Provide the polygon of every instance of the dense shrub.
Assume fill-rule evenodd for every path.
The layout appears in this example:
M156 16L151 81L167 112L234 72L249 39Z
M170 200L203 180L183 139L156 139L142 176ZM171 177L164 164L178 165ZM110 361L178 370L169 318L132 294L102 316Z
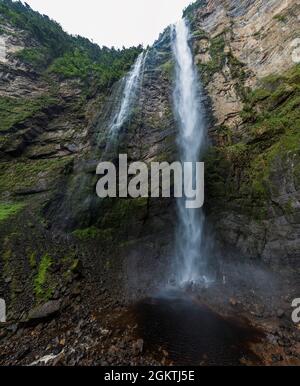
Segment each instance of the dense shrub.
M55 73L62 77L69 78L77 77L83 81L88 82L92 80L94 85L95 80L100 87L108 87L115 81L121 77L129 70L137 56L142 50L141 46L122 50L113 48L101 47L80 36L71 36L64 32L62 28L57 22L50 20L48 16L42 15L37 12L32 10L28 4L23 5L20 1L14 2L11 0L0 0L0 27L7 22L16 27L23 30L36 42L37 46L31 47L18 52L15 56L21 61L34 67L37 71L42 72Z

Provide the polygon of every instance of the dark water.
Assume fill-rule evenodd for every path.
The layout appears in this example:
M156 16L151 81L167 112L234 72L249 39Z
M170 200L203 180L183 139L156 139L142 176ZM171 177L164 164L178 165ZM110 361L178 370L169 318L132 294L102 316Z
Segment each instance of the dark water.
M259 341L260 333L254 329L231 320L227 320L203 306L187 295L175 293L167 293L163 296L147 299L137 304L134 308L134 313L138 326L138 333L144 340L146 350L158 355L163 349L169 353L168 360L177 365L240 365L243 358L249 360L254 364L259 364L258 360L249 348L249 342Z

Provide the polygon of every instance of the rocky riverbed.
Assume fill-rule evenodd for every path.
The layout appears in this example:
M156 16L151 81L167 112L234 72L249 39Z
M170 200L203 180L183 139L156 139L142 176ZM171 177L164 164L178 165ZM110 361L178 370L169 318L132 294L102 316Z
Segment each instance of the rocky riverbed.
M282 293L273 288L272 293L260 293L261 288L244 286L245 292L240 291L241 281L234 283L231 277L226 276L226 281L212 284L202 289L194 287L179 291L155 291L150 298L142 299L131 305L124 305L111 298L107 290L102 288L100 297L91 302L93 290L92 286L87 288L82 280L76 278L66 290L65 295L32 310L22 322L18 322L1 327L0 338L0 365L69 365L167 365L186 364L201 365L220 364L261 365L300 365L300 326L293 323L291 319L291 306L290 299L294 297L293 288ZM204 340L208 335L210 340ZM280 299L276 298L280 292Z

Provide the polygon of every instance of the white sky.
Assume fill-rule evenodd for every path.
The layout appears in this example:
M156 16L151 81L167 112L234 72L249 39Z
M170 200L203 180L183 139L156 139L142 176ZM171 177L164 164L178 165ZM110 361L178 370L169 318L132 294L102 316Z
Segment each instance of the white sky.
M193 0L25 0L33 9L47 15L61 24L65 31L72 34L77 34L89 38L100 45L113 46L121 48L124 44L125 47L141 44L145 46L154 42L165 27L181 18L183 9Z

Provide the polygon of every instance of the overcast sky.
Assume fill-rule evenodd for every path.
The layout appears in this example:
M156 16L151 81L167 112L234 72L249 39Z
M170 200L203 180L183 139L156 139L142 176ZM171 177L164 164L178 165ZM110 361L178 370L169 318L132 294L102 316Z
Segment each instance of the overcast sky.
M154 42L165 27L181 18L182 10L193 0L25 0L34 10L47 15L61 24L66 31L72 34L78 34L88 38L101 45L120 47L124 46L127 47L140 44L146 46Z

